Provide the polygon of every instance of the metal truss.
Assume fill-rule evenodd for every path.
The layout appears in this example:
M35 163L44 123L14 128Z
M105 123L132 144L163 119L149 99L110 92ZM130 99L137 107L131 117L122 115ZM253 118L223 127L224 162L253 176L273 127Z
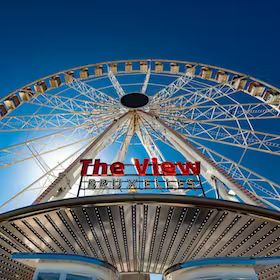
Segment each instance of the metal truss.
M125 133L125 138L122 143L120 148L114 160L116 162L123 162L125 158L125 156L129 147L131 140L135 133L136 121L136 116L134 113L132 117L129 121L129 123L127 127L127 131Z
M205 154L207 159L209 159L219 167L222 174L225 172L232 178L252 193L254 197L265 205L279 210L278 202L280 201L280 185L244 166L241 163L242 157L238 163L214 151L191 138L187 138ZM239 201L239 199L244 200L244 196L233 196L228 194L232 187L222 179L216 180L216 175L212 174L214 176L211 176L213 180L212 187L222 198L229 200ZM150 129L151 137L166 142L169 138L169 145L172 146L172 142L168 136L167 130L156 128L156 124L150 118L149 124L157 130ZM189 159L191 158L183 148L175 145L175 149L178 150ZM206 182L211 185L211 180L204 174L206 177ZM155 135L162 132L162 136Z
M136 131L137 135L146 151L150 158L156 157L159 161L160 162L164 162L165 158L153 139L152 135L146 127L145 120L146 119L140 118L138 114L136 117L137 121ZM173 188L177 193L185 194L186 192L187 191L179 190L175 190L179 187L177 178L174 176L167 176L169 177L162 176L166 183L167 181L166 186Z
M235 104L218 104L190 106L171 106L165 107L156 111L159 116L174 117L181 119L196 120L209 122L216 121L225 121L234 120L238 117L238 120L248 120L246 119L255 120L268 119L279 118L280 112L266 104L262 103Z
M280 207L277 205L280 200L280 186L276 183L253 171L248 168L243 166L240 162L237 163L200 143L191 139L189 140L205 154L205 155L228 173L233 178L239 182L243 186L252 193L260 200L265 204L280 211Z
M188 75L187 72L185 75L181 76L178 78L173 82L163 89L161 90L152 97L151 104L150 106L152 107L154 103L160 102L161 103L173 96L191 81L193 80L193 77Z
M117 100L99 90L94 88L86 83L79 80L75 78L72 78L72 82L66 84L71 88L74 89L82 95L85 96L91 100L98 103L107 106L105 105L112 104L116 104L117 102Z
M45 135L45 136L30 139L17 144L0 149L0 168L14 165L23 161L33 159L33 156L28 148L28 145L32 145L36 149L38 154L41 156L58 151L88 140L92 138L96 134L97 130L85 125L80 127L61 130L61 131Z
M162 153L157 146L155 142L146 128L144 122L137 115L137 126L136 131L137 135L141 142L144 147L145 147L146 151L150 158L154 157L158 159L161 162L165 161L165 159Z
M30 184L25 187L18 192L16 194L0 205L0 210L6 209L6 207L11 207L12 204L14 208L17 208L22 207L23 199L26 199L26 194L34 193L35 192L36 193L35 197L40 196L44 190L58 178L59 174L65 170L65 166L63 165L70 165L84 150L88 145L88 143L87 143L83 145L83 146L76 150L62 161L57 164L50 169ZM54 172L57 175L53 176Z
M279 155L280 151L280 136L275 134L264 133L246 129L217 124L189 121L187 120L183 122L169 118L163 117L162 119L172 126L175 130L180 132L186 136L186 137L190 137L207 140L212 142L221 143L257 151L264 152L272 154Z
M80 176L77 172L80 167L80 159L89 158L95 158L98 153L115 140L113 139L118 137L123 134L123 125L126 124L126 125L132 114L130 111L121 117L107 128L98 136L94 140L83 152L75 161L74 163L69 166L64 170L63 174L61 173L57 179L50 185L44 191L36 200L35 203L38 203L50 200L51 198L60 199L64 197L71 190L72 186L76 183ZM112 136L115 135L115 137Z
M164 138L168 139L170 143L172 143L176 150L180 152L186 158L191 161L195 161L197 160L201 162L202 169L201 173L205 179L206 178L209 184L215 189L216 185L215 178L222 182L226 186L230 189L234 190L242 201L252 204L262 204L258 198L252 194L246 194L246 189L244 188L228 174L223 170L220 169L214 162L210 160L206 157L183 137L179 134L166 125L165 123L154 116L149 114L145 112L139 112L139 115L143 118L152 126L159 132L164 135Z
M113 72L112 72L109 67L108 70L108 76L111 82L117 93L119 97L123 97L121 96L125 95L125 93L123 89L119 83Z
M146 94L146 92L149 82L151 74L151 64L150 64L147 71L143 85L141 91L141 93Z
M112 114L111 113L105 114L100 113L100 114L93 115L82 113L57 113L39 114L25 115L9 116L3 119L0 125L0 132L7 132L30 131L47 130L60 129L90 125L98 127L102 122L107 122L111 120L115 116L121 115L118 113Z
M101 104L90 101L74 98L63 96L53 95L46 93L34 96L33 98L28 101L28 103L36 105L64 111L71 112L78 112L95 113L106 112L106 107L108 112L109 109L115 109L111 107L109 103L102 105Z
M9 116L3 119L0 124L0 132L11 131L36 130L62 129L69 127L75 127L83 125L88 124L92 121L89 115L86 115L82 113L59 113L61 114L53 113L48 114L41 114L23 115Z
M164 99L159 98L156 104L152 104L151 109L153 111L166 108L171 108L175 106L179 108L186 106L197 105L209 104L209 102L214 102L222 98L228 98L232 95L240 91L231 86L226 84L219 84L211 86L208 85L198 89L194 86L188 89L182 86L181 90L185 93L172 98ZM220 105L217 102L216 105Z
M76 148L75 152L71 154L53 167L48 169L45 173L33 182L24 188L0 206L0 210L16 202L16 207L20 207L23 199L28 192L37 193L36 198L37 196L36 204L39 200L46 201L53 197L56 199L62 198L66 196L76 196L76 193L73 193L74 186L79 177L76 172L80 165L79 160L85 157L89 154L94 157L98 154L99 151L103 149L108 145L115 141L124 134L128 127L128 117L126 114L122 119L123 123L117 122L108 127L107 134L111 132L113 136L104 141L104 133L98 136L85 138L79 141L82 142L87 142L80 147ZM94 149L88 149L90 145ZM39 152L36 156L40 156ZM65 182L65 185L60 184Z

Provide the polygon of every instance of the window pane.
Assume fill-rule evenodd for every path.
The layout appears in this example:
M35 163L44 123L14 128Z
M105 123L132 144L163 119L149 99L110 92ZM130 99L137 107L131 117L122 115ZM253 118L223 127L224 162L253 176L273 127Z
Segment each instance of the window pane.
M92 277L81 276L79 275L67 274L66 280L92 280Z
M50 273L40 272L37 278L37 280L59 280L60 276L60 274L58 273Z

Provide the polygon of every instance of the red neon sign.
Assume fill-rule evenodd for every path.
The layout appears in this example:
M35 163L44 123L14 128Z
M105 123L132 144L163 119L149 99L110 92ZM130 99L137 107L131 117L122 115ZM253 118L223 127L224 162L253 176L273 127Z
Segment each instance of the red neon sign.
M184 162L186 163L178 162L174 163L170 161L166 161L159 164L157 158L145 158L141 164L138 158L134 158L134 165L138 176L146 176L148 168L151 164L152 174L154 176L174 176L178 175L177 170L179 170L180 174L185 176L192 175L200 175L200 162ZM100 159L95 159L94 164L91 159L84 159L80 161L82 163L81 176L108 176L108 164L100 161ZM121 162L115 162L110 165L110 175L115 176L125 176L125 164ZM89 167L93 167L93 171L89 175L88 173Z

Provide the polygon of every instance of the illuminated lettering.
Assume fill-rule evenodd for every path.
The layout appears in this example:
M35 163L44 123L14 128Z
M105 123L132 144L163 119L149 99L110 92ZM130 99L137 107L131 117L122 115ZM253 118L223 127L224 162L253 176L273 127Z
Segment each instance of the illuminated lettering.
M180 172L184 176L193 176L200 175L200 162L184 162L186 163L178 162L174 163L170 161L166 161L159 164L157 158L144 158L144 159L141 165L139 159L135 158L134 161L134 165L138 176L147 176L147 171L149 167L150 171L150 176L176 176L177 174L176 166ZM81 176L125 176L125 164L121 162L115 162L110 165L109 175L108 172L108 164L99 160L101 159L95 159L93 165L91 159L82 159L80 162L82 163ZM89 170L89 166L92 171L93 169L92 174L88 174Z
M140 165L139 161L140 160L136 158L135 160L134 158L134 164L138 173L139 176L145 176L146 174L147 169L149 164L149 159L145 158L142 165Z

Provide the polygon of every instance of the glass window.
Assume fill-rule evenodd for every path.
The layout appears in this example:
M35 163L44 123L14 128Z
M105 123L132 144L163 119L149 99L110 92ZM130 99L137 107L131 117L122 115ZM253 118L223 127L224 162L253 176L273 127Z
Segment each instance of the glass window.
M67 274L66 280L92 280L92 277L82 276L81 275Z
M37 280L59 280L60 276L60 274L58 273L52 273L44 272L40 272L37 277Z

